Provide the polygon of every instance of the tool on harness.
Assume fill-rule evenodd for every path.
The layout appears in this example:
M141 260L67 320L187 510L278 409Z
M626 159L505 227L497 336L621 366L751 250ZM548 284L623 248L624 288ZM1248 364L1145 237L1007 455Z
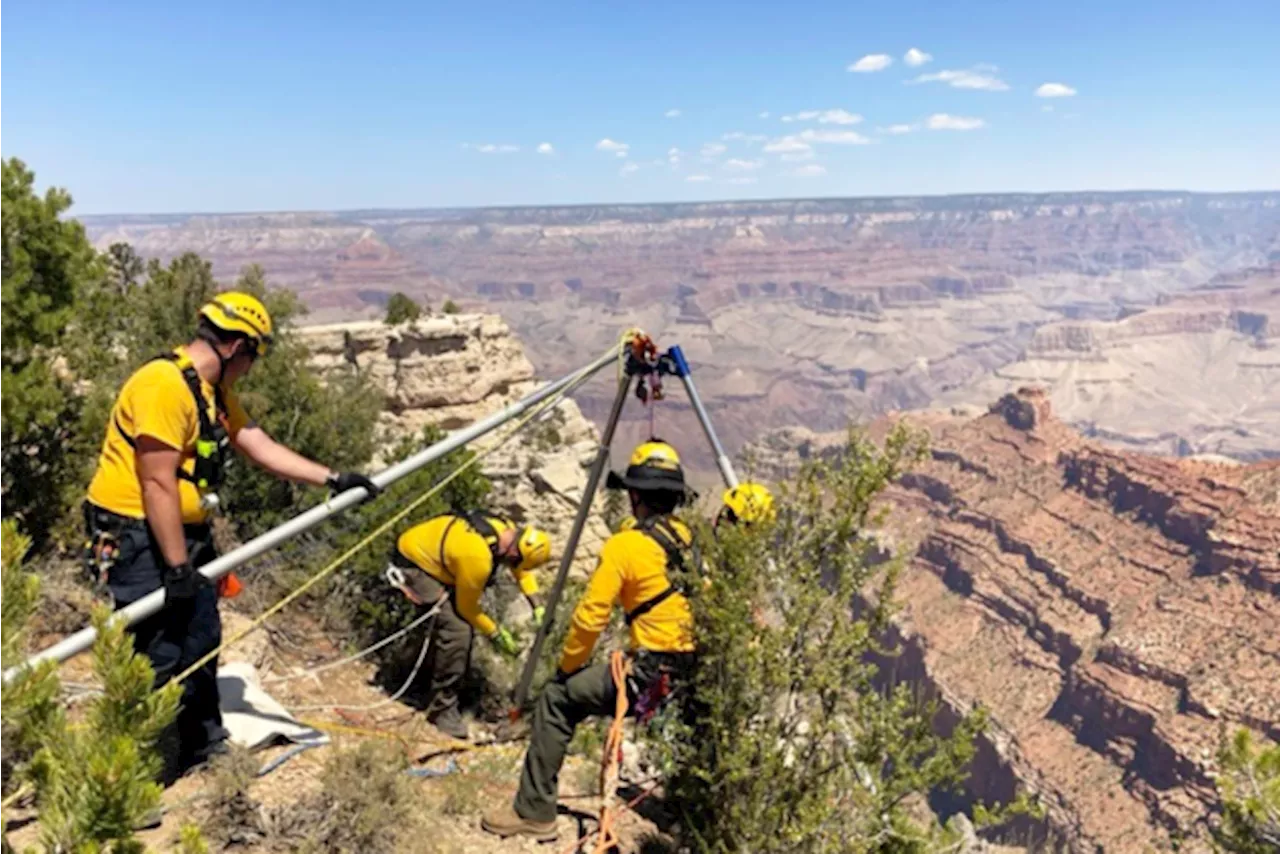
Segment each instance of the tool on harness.
M666 556L666 574L668 587L625 614L625 621L628 626L677 593L684 594L685 589L678 579L686 570L685 554L689 552L695 568L701 565L701 558L695 543L682 546L682 539L672 525L670 515L646 516L632 528L646 535L662 548ZM671 580L673 572L677 574L676 581Z
M87 538L84 544L82 564L88 578L97 589L106 585L112 568L118 559L120 549L119 530L107 526L104 514L97 512L87 500L83 505L84 522Z
M642 688L635 680L631 680L635 685L637 697L634 707L636 718L640 724L647 724L665 703L673 692L671 674L669 670L664 669L659 672L658 676Z
M214 386L214 416L210 416L206 400L202 391L202 380L187 356L175 352L155 356L147 362L164 361L172 363L179 369L195 403L199 425L199 431L195 445L193 470L189 473L180 466L177 472L178 478L192 483L201 493L201 506L208 510L218 505L218 499L214 492L222 483L233 458L230 452L230 436L223 423L226 416L226 408L221 386ZM112 415L115 428L126 443L136 450L137 446L136 438L128 434L121 423L118 412Z

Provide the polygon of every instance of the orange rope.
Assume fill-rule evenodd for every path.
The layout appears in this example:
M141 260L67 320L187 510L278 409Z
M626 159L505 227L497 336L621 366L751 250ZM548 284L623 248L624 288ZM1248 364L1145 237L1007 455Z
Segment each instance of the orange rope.
M624 724L628 709L627 689L626 680L630 670L630 660L620 651L614 651L610 658L610 670L616 689L617 696L614 719L609 728L604 745L600 778L601 792L601 801L599 835L594 854L602 854L618 842L612 828L616 814L609 808L615 786L624 735Z

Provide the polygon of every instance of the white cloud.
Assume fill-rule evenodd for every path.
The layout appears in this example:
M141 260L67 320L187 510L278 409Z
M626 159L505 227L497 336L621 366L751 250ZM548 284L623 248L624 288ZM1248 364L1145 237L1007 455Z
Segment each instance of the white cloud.
M780 160L784 162L802 162L810 160L814 158L815 154L811 148L806 150L789 153L780 154Z
M700 150L700 154L704 157L713 158L718 156L726 152L728 147L721 143L710 142L703 145Z
M1036 97L1047 98L1070 97L1077 95L1077 90L1066 84L1054 82L1041 84L1035 91Z
M624 177L639 170L640 167L635 162L627 162L621 168L619 174Z
M871 142L869 138L857 132L845 130L841 131L805 129L799 136L801 140L811 143L846 144L867 144Z
M985 121L979 118L952 115L943 113L930 115L926 121L926 127L931 130L950 130L965 131L979 129L985 126Z
M680 117L682 113L680 109L673 108L668 110L664 114L664 118L672 119Z
M600 151L617 152L626 152L629 148L629 144L619 142L608 138L604 138L596 143L595 148Z
M851 72L876 72L884 70L892 64L892 57L886 54L868 54L848 66L847 70Z
M910 133L916 128L909 124L895 124L884 127L877 128L878 133L893 135L900 135Z
M767 119L771 116L769 111L762 111L757 115L761 119Z
M753 171L761 168L764 164L764 160L750 160L737 158L733 158L726 161L723 166L726 170L735 171Z
M1009 85L994 75L997 70L995 66L983 64L970 69L956 70L945 70L933 73L922 74L907 82L915 84L933 82L942 82L954 88L993 91L1005 91L1009 89Z
M709 175L701 174L696 174L690 175L684 179L688 182L694 182L694 183L711 181L711 177Z
M768 136L761 134L750 134L740 131L734 131L722 134L721 139L725 141L743 141L749 143L758 143L766 140Z
M907 66L914 67L918 67L929 62L933 59L932 55L913 47L904 54L903 60Z
M617 158L627 158L629 153L627 150L619 150L615 152Z
M794 135L787 135L772 141L764 146L763 151L767 153L792 154L811 151L811 145Z
M481 153L488 154L497 154L514 153L520 150L519 146L510 144L498 144L489 143L480 145L464 144L463 148L471 148Z
M731 184L740 185L753 184L757 182L757 178L754 176L739 176L728 179L727 183Z
M862 115L851 113L842 109L837 108L823 111L818 118L819 124L829 124L848 125L860 123L863 119Z
M831 124L848 125L860 123L864 120L861 115L839 108L834 108L823 110L810 110L800 111L794 114L782 115L781 120L786 123L809 121L815 120L821 124Z
M550 142L543 142L537 146L537 153L543 155L553 155L555 152L554 148Z
M826 168L818 164L808 164L794 169L787 174L796 177L814 177L826 175Z

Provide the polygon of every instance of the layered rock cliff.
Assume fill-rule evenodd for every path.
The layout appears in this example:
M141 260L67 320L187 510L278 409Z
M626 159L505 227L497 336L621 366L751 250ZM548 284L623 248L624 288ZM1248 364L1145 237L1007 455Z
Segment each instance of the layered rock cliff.
M218 275L233 275L246 263L261 264L272 282L294 288L319 318L375 317L395 289L437 304L444 297L502 313L524 341L538 370L558 376L612 345L624 328L640 325L664 345L679 342L690 356L722 437L733 451L765 430L800 423L823 431L891 410L958 402L985 403L1011 388L980 385L996 371L1025 358L1037 328L1058 321L1114 320L1124 313L1209 281L1215 275L1280 258L1280 195L1136 192L981 195L929 198L820 199L680 204L199 216L85 218L91 237L102 249L117 239L132 242L144 255L166 257L188 248L210 259ZM1264 432L1248 412L1239 420L1216 376L1197 391L1208 404L1160 410L1151 443L1185 436L1192 448L1256 452L1262 440L1233 443L1231 429ZM1133 384L1147 383L1144 362L1187 370L1219 358L1220 347L1204 344L1182 354L1173 335L1170 344L1134 356ZM697 433L694 417L676 394L662 414L666 434ZM584 412L599 425L608 411L610 391L603 386L583 392ZM1098 429L1130 434L1121 403L1099 407ZM628 412L624 439L642 438L646 426ZM710 470L712 458L695 446L690 461ZM1101 387L1086 383L1077 395L1082 401ZM1216 422L1211 436L1200 436L1195 425ZM1093 364L1072 373L1088 377Z
M380 425L382 445L389 446L404 436L417 434L429 423L447 430L459 429L497 411L533 391L540 384L522 346L501 319L490 315L441 315L393 327L374 321L307 327L300 330L314 364L322 373L354 366L362 378L382 392L385 403ZM586 485L587 469L598 447L598 435L573 400L567 398L530 425L523 433L484 461L481 467L494 484L493 506L519 520L538 523L552 534L557 560ZM601 520L602 499L599 495L575 558L574 571L589 572L608 531ZM507 432L505 427L470 446L477 450L486 448Z
M938 404L992 399L1027 383L1045 386L1060 417L1087 434L1116 446L1182 456L1213 453L1249 460L1280 456L1280 263L1216 277L1203 286L1161 299L1156 306L1128 312L1117 320L1072 320L1043 325L1031 335L1017 361L1004 365L969 387L946 392L937 397Z
M1160 459L1107 448L1082 437L1054 417L1044 393L1024 391L1006 396L979 418L940 413L910 417L932 433L931 457L887 492L891 518L882 536L910 558L898 591L903 607L897 623L907 651L894 665L896 677L925 682L958 709L979 702L991 712L994 727L975 764L971 795L988 799L1008 797L1016 780L1038 792L1048 808L1047 830L1075 851L1135 852L1168 848L1185 836L1192 851L1206 848L1206 817L1217 807L1212 777L1219 727L1246 726L1275 740L1280 736L1280 505L1280 464ZM821 455L838 447L838 437L793 432L773 438L772 453Z

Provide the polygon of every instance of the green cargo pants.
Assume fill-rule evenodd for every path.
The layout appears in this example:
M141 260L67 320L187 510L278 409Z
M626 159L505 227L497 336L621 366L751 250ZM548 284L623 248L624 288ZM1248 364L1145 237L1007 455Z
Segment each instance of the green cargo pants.
M540 822L555 821L558 796L558 779L568 746L579 723L591 715L614 715L617 695L608 660L586 667L567 677L561 676L547 683L538 701L533 719L529 745L514 806L515 812L524 819ZM652 680L656 679L661 669L668 669L677 675L687 671L692 659L691 655L649 653L633 659L633 673L628 682L629 715L634 715L637 693L643 693Z
M427 663L431 673L430 697L427 714L433 717L448 708L458 706L458 690L469 668L475 629L456 611L454 591L426 573L418 571L412 582L412 589L427 603L434 603L442 593L448 592L448 597L434 619Z

